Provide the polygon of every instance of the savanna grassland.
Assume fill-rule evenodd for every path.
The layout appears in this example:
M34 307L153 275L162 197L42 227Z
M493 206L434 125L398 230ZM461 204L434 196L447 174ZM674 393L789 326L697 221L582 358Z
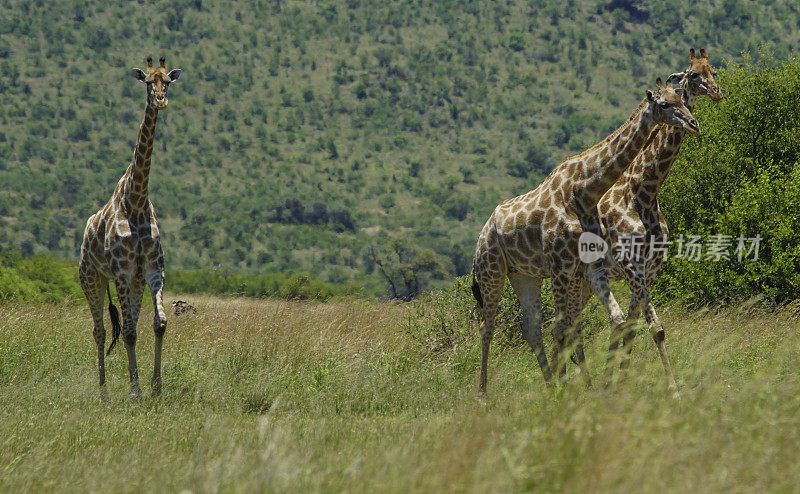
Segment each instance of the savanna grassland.
M507 327L496 338L490 365L489 394L484 404L475 400L480 341L471 318L433 296L410 305L342 299L324 303L196 297L197 315L171 316L166 341L163 396L129 402L125 355L118 348L109 359L108 401L99 402L94 349L87 310L81 306L8 302L0 307L0 489L4 491L191 491L195 492L312 491L497 491L792 491L800 481L796 447L800 440L798 339L800 324L787 310L780 318L729 311L721 315L663 308L669 350L683 398L672 400L663 383L661 365L650 338L643 334L636 341L629 376L609 388L585 388L579 375L555 390L546 390L535 360ZM137 350L143 384L152 369L152 332L147 329L152 312L144 311ZM587 357L595 381L602 370L608 333L603 328L590 334Z

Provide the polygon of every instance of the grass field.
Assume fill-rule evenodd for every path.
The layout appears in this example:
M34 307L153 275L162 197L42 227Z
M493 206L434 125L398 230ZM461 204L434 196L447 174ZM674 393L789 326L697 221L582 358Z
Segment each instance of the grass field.
M480 350L475 326L467 330L471 337L451 348L432 353L424 344L426 332L436 325L412 305L344 300L324 304L194 297L198 315L170 316L165 351L163 396L129 403L125 354L117 348L109 359L109 401L99 403L89 313L83 305L0 304L0 487L2 491L180 491L207 492L300 491L345 492L468 491L761 491L794 491L800 483L797 445L800 441L800 367L797 358L800 323L787 316L714 315L663 309L668 347L683 399L671 400L662 381L662 368L651 340L647 335L636 340L630 375L610 388L585 388L577 375L557 390L546 390L534 358L521 346L496 344L490 363L489 394L484 405L474 401ZM152 369L151 311L141 318L138 352L144 391ZM588 357L593 375L602 373L608 329L588 340Z

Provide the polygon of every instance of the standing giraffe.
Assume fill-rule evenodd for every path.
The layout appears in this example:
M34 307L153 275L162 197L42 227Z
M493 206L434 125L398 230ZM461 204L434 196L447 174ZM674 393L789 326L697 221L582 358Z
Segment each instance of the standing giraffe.
M148 185L154 133L158 111L167 107L167 86L179 78L181 70L177 69L167 72L164 58L160 58L160 67L155 68L148 57L146 73L138 68L133 68L133 76L146 84L147 92L144 116L138 135L132 161L118 183L110 200L88 220L81 248L79 278L90 308L94 323L93 335L97 346L99 377L102 398L105 394L105 374L104 355L105 333L102 316L105 293L109 294L109 310L114 331L112 341L108 349L109 354L121 332L128 356L131 398L141 397L135 352L136 330L145 283L149 286L155 310L154 324L155 342L154 370L151 385L153 395L161 392L161 350L167 323L162 301L164 277L164 259L157 222L153 206L148 197ZM114 281L122 311L123 323L120 329L117 311L111 302L109 279Z
M580 287L581 278L586 279L609 313L613 325L610 351L616 351L615 336L624 317L609 288L603 258L587 265L580 260L578 238L586 231L600 236L602 230L597 211L597 202L622 174L637 154L648 144L652 130L659 124L682 127L693 133L699 133L698 124L672 87L663 87L658 78L659 89L655 94L648 90L645 98L622 126L595 146L560 163L536 189L498 205L480 233L473 262L473 293L482 309L481 337L482 347L479 394L485 394L487 377L488 353L494 330L494 321L504 281L508 277L523 309L523 335L535 353L545 379L549 384L553 372L565 376L565 365L561 361L566 338L565 329L572 327L569 291ZM557 318L553 333L555 343L551 370L544 352L540 323L541 310L540 293L542 279L551 277ZM588 378L582 346L578 346L577 356L584 375Z
M627 236L630 247L633 236L643 239L641 250L621 249L618 256L611 256L608 265L608 277L613 280L625 280L633 293L626 323L634 323L643 310L652 336L656 344L671 387L676 388L665 346L665 332L650 299L649 290L663 262L663 249L654 249L650 252L651 245L664 247L669 232L657 199L657 193L664 182L681 146L685 132L683 128L662 126L654 132L652 143L635 158L631 165L597 204L608 245L622 245L621 240ZM695 58L695 49L690 49L690 65L685 71L672 74L666 81L681 84L685 106L692 112L698 96L705 95L717 102L724 98L715 80L716 71L711 67L705 50L700 50L700 58ZM577 317L592 295L591 287L584 281L580 291L572 295L581 299L579 305L572 302L569 306L579 311L572 318ZM623 334L624 357L620 364L623 370L627 367L635 333L629 326Z

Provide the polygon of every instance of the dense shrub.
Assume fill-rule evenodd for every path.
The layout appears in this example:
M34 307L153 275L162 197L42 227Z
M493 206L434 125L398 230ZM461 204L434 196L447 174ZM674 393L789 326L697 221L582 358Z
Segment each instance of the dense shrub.
M703 254L702 261L690 261L669 256L657 283L662 297L679 297L699 303L723 303L763 295L770 304L800 297L800 165L800 59L794 57L779 63L762 51L759 62L746 57L742 63L730 63L718 78L726 99L716 104L703 98L694 111L702 127L702 135L687 139L660 196L673 242L681 236L700 235L707 239L716 234L730 236L730 259L716 261ZM735 251L739 237L752 238L758 235L762 238L757 261L739 261Z
M77 265L68 262L56 260L52 258L41 254L26 258L22 257L20 251L14 250L0 251L0 301L7 300L18 300L55 302L74 301L79 299L83 296L77 278Z

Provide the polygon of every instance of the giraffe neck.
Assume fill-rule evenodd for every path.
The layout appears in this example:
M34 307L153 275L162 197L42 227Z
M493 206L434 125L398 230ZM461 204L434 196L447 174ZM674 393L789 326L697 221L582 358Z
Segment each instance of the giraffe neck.
M662 126L653 134L657 134L653 146L652 159L642 159L638 165L628 169L630 176L628 181L632 192L638 197L650 203L655 201L657 193L667 177L673 163L677 156L686 130L681 127L667 126ZM691 113L694 109L697 96L686 89L688 97L684 104Z
M576 197L585 208L594 208L601 198L623 174L640 151L651 142L656 124L647 100L643 100L625 124L600 143L588 150L578 157L582 164L581 177L574 188Z
M158 111L148 98L143 120L139 131L132 161L126 172L127 184L125 189L124 198L129 210L136 210L144 208L148 201L148 190L151 159L154 135Z

